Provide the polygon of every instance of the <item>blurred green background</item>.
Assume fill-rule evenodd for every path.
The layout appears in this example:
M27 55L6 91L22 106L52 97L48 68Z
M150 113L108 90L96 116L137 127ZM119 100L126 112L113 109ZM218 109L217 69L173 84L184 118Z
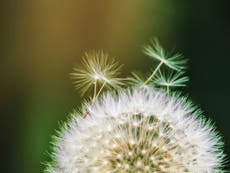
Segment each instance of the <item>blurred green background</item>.
M101 49L116 57L124 65L124 74L129 74L129 71L138 70L148 73L152 62L141 53L141 45L148 43L150 38L158 37L165 48L181 52L190 60L188 74L191 78L189 86L186 90L189 94L191 99L202 108L207 116L213 120L224 137L225 143L225 152L230 154L230 109L230 43L230 12L227 0L204 0L200 1L192 0L116 0L112 1L102 0L93 1L87 0L2 0L1 5L1 37L0 56L1 86L0 90L1 120L1 150L2 167L1 172L38 173L44 169L42 162L47 159L47 151L51 137L57 127L59 121L65 120L69 113L80 104L79 94L75 92L69 76L73 66L79 63L83 52L90 49Z

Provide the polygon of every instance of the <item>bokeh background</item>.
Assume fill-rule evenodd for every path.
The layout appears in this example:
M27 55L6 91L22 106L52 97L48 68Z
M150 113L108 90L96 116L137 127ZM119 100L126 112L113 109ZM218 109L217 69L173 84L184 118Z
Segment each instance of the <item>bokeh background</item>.
M167 49L181 52L190 60L188 74L190 78L189 86L186 90L192 100L202 108L207 116L213 120L224 137L225 145L225 153L230 153L230 76L230 31L230 12L227 0L146 0L116 0L112 1L100 0L7 0L1 2L0 63L0 76L1 134L1 172L38 173L44 169L42 162L47 159L47 152L51 138L60 121L65 120L70 112L80 104L79 94L75 92L69 76L73 66L79 63L83 52L92 49L102 49L118 59L124 66L124 74L129 74L129 71L138 70L148 73L152 62L141 53L141 45L148 43L150 38L157 37Z

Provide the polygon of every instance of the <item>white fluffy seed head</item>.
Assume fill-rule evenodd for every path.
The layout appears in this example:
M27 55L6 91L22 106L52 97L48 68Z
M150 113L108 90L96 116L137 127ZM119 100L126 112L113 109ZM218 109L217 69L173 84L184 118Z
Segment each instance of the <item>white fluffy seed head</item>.
M130 89L121 91L117 94L108 93L98 100L92 105L87 107L89 111L89 115L84 119L80 117L77 113L66 127L62 131L55 144L55 150L53 155L55 162L47 171L51 173L216 173L220 172L223 160L222 145L219 135L214 131L214 127L200 115L200 111L196 110L190 103L183 98L176 96L169 96L152 88L147 88L143 89Z

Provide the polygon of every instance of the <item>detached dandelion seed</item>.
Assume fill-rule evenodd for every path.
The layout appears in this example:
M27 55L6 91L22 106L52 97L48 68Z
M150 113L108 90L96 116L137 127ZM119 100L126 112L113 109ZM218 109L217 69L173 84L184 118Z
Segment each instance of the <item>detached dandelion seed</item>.
M153 72L152 73L148 78L143 84L142 86L146 85L149 81L150 82L160 69L163 64L172 69L177 71L181 71L181 70L185 69L185 65L187 61L187 60L183 58L180 54L176 54L171 56L169 56L159 43L158 40L155 39L155 41L151 41L151 44L144 47L143 52L151 58L160 61L160 62Z
M161 87L166 87L167 91L168 92L169 92L169 88L184 87L186 86L186 82L190 81L188 80L190 79L186 76L184 76L184 72L172 72L168 74L165 73L167 72L163 72L159 71L154 80L152 81L156 86Z
M144 86L144 84L145 80L143 75L142 74L138 74L134 72L131 73L132 77L129 77L128 80L131 85L139 87L137 86Z
M144 47L143 52L151 58L155 59L159 61L163 64L164 64L170 68L177 71L180 71L185 69L185 65L187 61L181 54L168 55L167 53L162 47L157 39L153 40L155 41L151 41L151 44Z
M104 87L113 88L118 88L122 85L123 85L122 79L116 77L120 74L121 65L113 59L109 62L109 55L101 51L95 52L97 51L86 52L83 58L83 62L84 68L75 67L73 72L70 74L72 79L74 80L73 84L74 83L77 89L81 90L83 96L87 91L89 91L94 85L94 91L93 98L95 99L97 95L97 88L99 84L101 84L101 88L99 89L99 93L101 92Z
M151 57L161 61L149 78L144 80L133 72L132 86L126 87L129 84L123 84L124 80L117 77L121 67L114 61L108 62L108 55L101 52L86 53L84 60L85 69L80 69L76 68L72 76L74 79L77 88L83 89L83 93L93 88L94 92L93 97L93 102L86 103L82 109L87 111L88 116L82 118L82 113L75 112L72 116L71 120L63 125L62 129L55 138L53 145L52 161L47 167L47 173L222 173L225 160L225 154L223 154L223 143L220 135L211 121L204 117L201 111L186 98L173 92L168 95L169 87L185 87L188 80L181 70L185 69L184 64L185 60L180 56L176 55L168 57L162 47L157 42L153 45L145 47L145 53ZM159 69L163 64L176 72L168 74L164 73ZM109 86L114 90L101 93L102 89ZM162 90L157 90L156 87L167 87L168 91ZM146 87L140 88L139 84Z

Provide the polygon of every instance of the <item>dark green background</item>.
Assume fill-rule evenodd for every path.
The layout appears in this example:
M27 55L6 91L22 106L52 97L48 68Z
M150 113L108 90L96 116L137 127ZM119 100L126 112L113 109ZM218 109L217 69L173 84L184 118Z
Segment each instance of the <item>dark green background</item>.
M191 99L203 109L207 117L212 119L224 137L225 145L225 153L230 153L230 113L230 43L230 13L228 0L125 0L107 1L79 0L6 0L1 2L1 30L0 34L1 46L0 55L1 59L0 64L1 86L0 90L1 120L1 167L1 172L38 173L42 171L44 167L41 163L47 159L47 151L51 137L61 120L65 120L69 112L80 104L80 97L73 87L69 78L70 73L74 64L78 64L84 51L91 49L102 49L118 59L121 63L125 64L124 73L128 75L129 71L137 70L148 72L152 62L141 53L141 46L147 43L151 37L158 37L161 42L167 49L182 52L189 60L189 67L188 74L190 78L189 86L185 91L189 93Z

